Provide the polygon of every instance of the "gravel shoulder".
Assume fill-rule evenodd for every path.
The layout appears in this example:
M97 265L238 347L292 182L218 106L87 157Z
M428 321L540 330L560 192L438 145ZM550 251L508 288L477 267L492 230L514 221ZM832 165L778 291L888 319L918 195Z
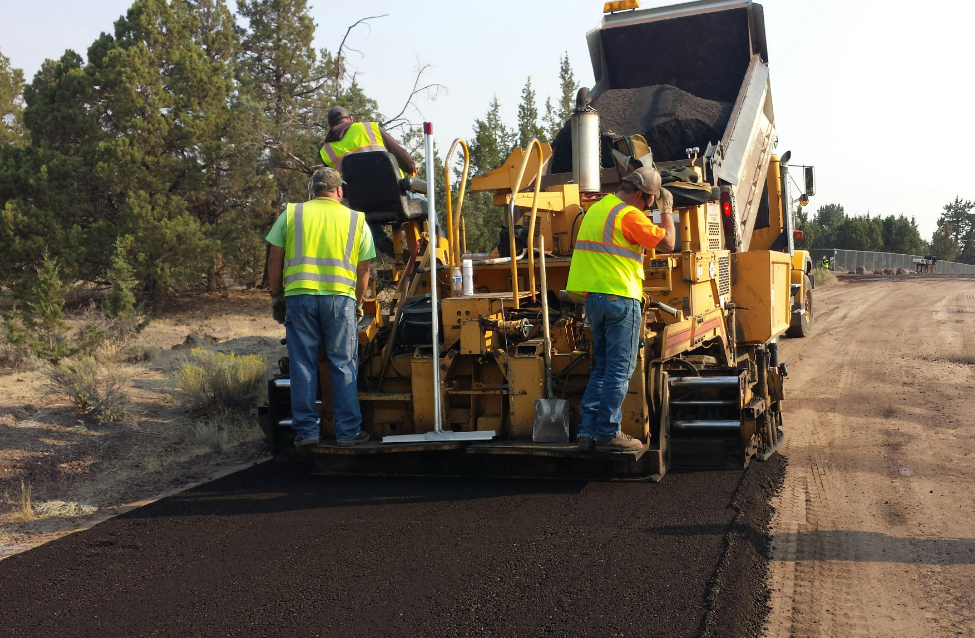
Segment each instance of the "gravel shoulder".
M789 462L782 493L774 500L773 559L770 578L772 611L764 634L770 638L835 636L896 637L975 636L975 443L975 279L922 277L906 279L882 279L838 284L816 292L817 332L810 339L782 341L782 358L790 363L787 410L788 437L781 451Z

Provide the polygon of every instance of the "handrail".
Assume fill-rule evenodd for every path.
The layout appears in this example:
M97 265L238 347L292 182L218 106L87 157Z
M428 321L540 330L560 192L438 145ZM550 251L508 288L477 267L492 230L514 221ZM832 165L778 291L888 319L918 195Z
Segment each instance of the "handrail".
M544 154L540 143L537 138L533 138L528 144L528 148L525 152L514 183L510 199L508 224L510 253L513 257L512 262L512 286L514 309L520 309L517 279L517 264L514 228L514 217L515 203L532 151L537 151L539 161L535 181L535 187L532 204L532 208L528 232L529 286L533 301L535 297L533 238L538 197L540 190L544 160Z
M470 158L468 145L462 138L456 138L450 147L444 159L444 171L447 226L450 249L450 268L460 267L461 258L460 223L462 208L469 176ZM452 203L450 177L450 159L458 143L462 147L464 159L464 167L457 202L457 210L455 215L452 210Z

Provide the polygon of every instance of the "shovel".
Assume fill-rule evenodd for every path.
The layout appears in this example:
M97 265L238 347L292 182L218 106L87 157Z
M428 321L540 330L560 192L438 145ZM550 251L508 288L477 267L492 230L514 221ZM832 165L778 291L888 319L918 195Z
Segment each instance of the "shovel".
M555 399L553 390L548 295L546 272L544 236L539 236L540 274L543 328L545 379L546 398L535 400L535 415L533 427L533 441L543 443L569 443L569 425L570 419L568 402L563 399Z

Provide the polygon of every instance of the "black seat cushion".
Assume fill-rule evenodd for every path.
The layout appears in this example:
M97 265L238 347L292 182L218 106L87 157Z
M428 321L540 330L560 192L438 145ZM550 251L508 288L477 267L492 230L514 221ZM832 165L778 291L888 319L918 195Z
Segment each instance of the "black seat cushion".
M346 184L345 193L349 208L365 213L368 223L400 223L421 218L425 215L426 207L420 202L408 199L401 183L401 178L396 158L387 151L370 151L346 155L342 160L342 173Z

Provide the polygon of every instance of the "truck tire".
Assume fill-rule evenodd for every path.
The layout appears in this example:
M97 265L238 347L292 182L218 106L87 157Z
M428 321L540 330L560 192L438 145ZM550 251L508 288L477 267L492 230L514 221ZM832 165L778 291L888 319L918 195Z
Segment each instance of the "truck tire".
M797 301L793 306L793 313L790 328L786 331L786 336L797 338L803 338L811 334L814 326L813 315L812 281L809 275L804 275L803 297L801 301ZM800 309L805 310L801 315L794 312Z

